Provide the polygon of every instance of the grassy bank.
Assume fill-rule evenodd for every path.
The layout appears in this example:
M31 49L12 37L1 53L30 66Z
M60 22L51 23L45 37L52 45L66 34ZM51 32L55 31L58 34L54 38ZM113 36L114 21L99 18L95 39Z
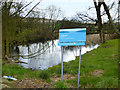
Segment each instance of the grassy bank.
M80 85L81 88L117 88L118 86L118 39L113 39L115 40L111 40L104 42L106 43L99 45L101 46L83 55L82 56L81 66ZM75 87L77 86L77 82L78 64L79 60L78 62L79 57L77 57L76 60L71 61L69 62L65 62L64 65L64 83L59 82L60 78L61 68L61 64L51 67L47 70L42 70L44 71L37 70L33 71L29 69L25 69L15 64L11 64L9 63L3 62L2 75L7 75L12 76L18 79L19 80L14 82L19 84L16 85L21 84L17 82L23 82L23 80L28 79L28 80L33 79L35 80L36 87L36 88L40 86L36 86L43 81L45 85L41 86L41 87L45 87L45 86L49 88L52 87L69 87ZM20 86L18 87L22 87L24 86ZM37 78L38 81L36 81Z

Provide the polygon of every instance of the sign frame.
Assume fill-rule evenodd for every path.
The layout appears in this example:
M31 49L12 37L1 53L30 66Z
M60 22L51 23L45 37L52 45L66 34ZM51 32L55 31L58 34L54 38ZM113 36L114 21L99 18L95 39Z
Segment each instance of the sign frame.
M86 28L76 28L72 29L60 29L59 32L59 41L58 45L61 46L76 46L85 45L86 39Z

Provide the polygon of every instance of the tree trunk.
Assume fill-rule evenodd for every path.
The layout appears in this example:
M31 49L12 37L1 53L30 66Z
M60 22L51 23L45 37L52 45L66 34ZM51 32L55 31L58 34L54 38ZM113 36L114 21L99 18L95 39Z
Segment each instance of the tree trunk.
M95 7L97 15L98 23L98 30L100 34L100 40L103 44L105 41L104 37L105 39L104 34L104 33L102 25L102 21L100 8L101 8L102 3L100 2L98 2L98 6L96 0L93 0L94 2Z
M120 33L120 27L119 29L120 21L120 0L119 0L118 5L118 27Z
M105 2L102 2L103 6L104 6L104 10L105 10L108 17L109 21L113 28L116 33L120 35L120 32L116 30L116 29L111 16L108 8Z

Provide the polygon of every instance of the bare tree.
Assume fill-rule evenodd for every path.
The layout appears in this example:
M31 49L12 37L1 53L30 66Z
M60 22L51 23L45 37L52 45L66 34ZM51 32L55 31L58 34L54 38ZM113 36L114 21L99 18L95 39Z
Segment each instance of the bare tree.
M117 29L116 31L116 27L114 25L111 15L107 6L105 2L103 1L105 0L103 0L102 5L103 3L104 9L105 10L108 17L109 21L112 26L114 31L118 34L120 35L120 33Z
M62 13L61 9L56 7L52 5L48 7L47 6L47 11L48 13L47 14L49 19L48 23L49 22L48 30L49 28L50 30L50 26L53 33L54 32L56 27L55 24L57 22L57 18L61 16L59 15L62 15Z
M105 0L98 0L98 6L96 0L93 0L95 8L97 13L98 25L100 32L101 41L104 42L105 40L104 32L102 26L102 22L101 13L100 8L101 10L101 5L103 5L105 11L109 20L109 22L112 26L113 30L114 31L118 34L120 35L120 31L119 33L117 29L116 31L116 28L113 22L111 15L109 11L109 9L105 2L103 1ZM114 2L113 4L110 6L113 6Z
M4 20L2 24L3 24L3 30L2 34L3 34L2 40L4 41L2 41L3 45L2 43L3 49L3 57L4 57L6 53L8 56L9 52L9 45L14 42L11 41L13 41L16 35L15 35L17 31L16 32L17 28L16 30L17 25L16 22L20 16L20 15L24 9L32 3L32 2L29 3L25 5L24 6L23 2L16 2L13 0L2 0L2 2L1 1L0 3L2 3L1 5L2 11L2 16L3 20ZM40 1L35 5L33 7L26 15L27 17L30 13L31 12L32 12L34 8L38 5L39 5L42 0Z
M98 0L98 4L96 1L97 0L93 0L96 11L97 15L97 17L98 21L97 19L98 26L98 30L100 33L100 38L102 43L105 41L104 34L102 26L102 22L101 13L101 9L100 11L102 3L100 0Z
M103 22L102 24L103 21L102 16L107 15L108 19L110 24L113 29L113 31L119 34L120 34L118 31L117 29L116 31L116 28L114 24L113 20L111 16L110 11L113 7L115 5L114 1L111 5L105 5L107 4L103 1L105 0L93 0L94 4L94 7L89 7L89 10L93 8L95 8L96 12L96 14L97 18L92 18L94 17L89 16L89 14L85 13L86 14L81 13L77 13L77 16L83 21L90 22L88 21L96 22L97 27L98 25L98 30L100 35L100 39L102 43L105 42L105 37L103 27ZM102 13L101 8L103 4L104 11Z

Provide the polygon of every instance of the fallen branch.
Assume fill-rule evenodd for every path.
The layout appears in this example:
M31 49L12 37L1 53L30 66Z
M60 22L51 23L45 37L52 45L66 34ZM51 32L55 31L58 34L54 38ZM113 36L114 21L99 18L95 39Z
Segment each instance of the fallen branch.
M5 57L10 63L21 63L28 64L28 63L20 61L12 60L10 60L10 59L6 54Z
M5 58L9 61L7 62L11 62L11 61L7 55L5 55Z
M21 63L28 64L28 63L20 61L11 60L15 63Z

